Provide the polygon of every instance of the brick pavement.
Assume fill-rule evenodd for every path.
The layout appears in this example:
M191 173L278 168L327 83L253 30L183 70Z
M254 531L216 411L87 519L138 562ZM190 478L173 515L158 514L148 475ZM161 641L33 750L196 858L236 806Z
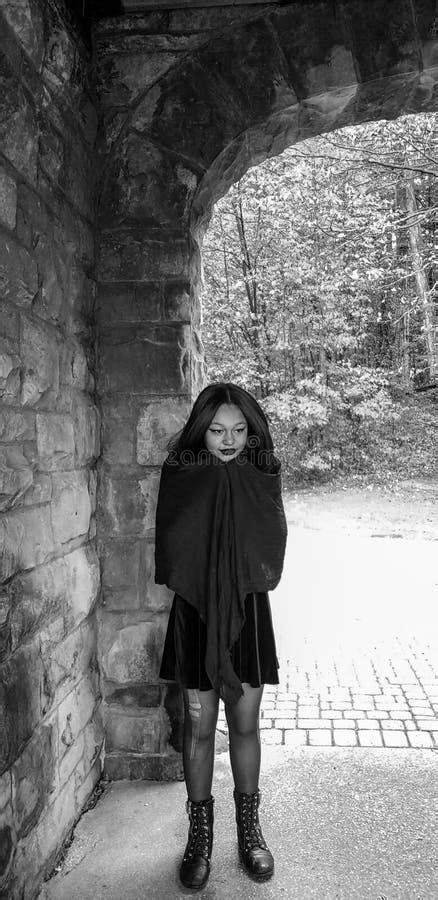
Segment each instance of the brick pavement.
M425 638L388 639L371 648L356 648L354 653L347 653L339 647L330 659L325 653L318 660L313 653L301 653L299 658L280 660L281 681L278 686L267 685L264 692L260 722L261 743L290 746L309 745L314 746L424 748L438 749L438 653L432 637L432 643ZM218 730L227 733L224 711L221 703Z

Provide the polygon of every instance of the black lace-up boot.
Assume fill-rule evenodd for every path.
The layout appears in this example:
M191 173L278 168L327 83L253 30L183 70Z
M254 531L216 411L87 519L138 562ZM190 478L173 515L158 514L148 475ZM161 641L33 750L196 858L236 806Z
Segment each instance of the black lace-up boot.
M267 879L274 873L274 860L263 837L259 821L258 812L260 801L260 794L258 790L251 794L240 793L234 790L234 798L236 806L236 817L240 858L250 875L257 879Z
M193 889L201 889L206 883L210 873L210 860L212 851L213 835L213 811L214 797L208 798L210 799L197 802L187 800L186 807L189 818L189 830L188 839L180 870L180 880L185 887Z

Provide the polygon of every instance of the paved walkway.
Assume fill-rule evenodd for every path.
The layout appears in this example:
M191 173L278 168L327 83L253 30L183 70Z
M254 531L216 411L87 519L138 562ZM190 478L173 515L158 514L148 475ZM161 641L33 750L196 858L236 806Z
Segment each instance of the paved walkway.
M213 791L215 798L215 832L211 875L207 887L195 896L211 900L365 900L436 900L438 893L437 751L330 747L271 747L264 748L261 784L262 802L260 813L263 830L275 857L275 873L269 883L254 884L240 865L237 853L230 766L227 753L217 755ZM95 808L81 818L60 873L43 887L39 900L172 900L194 895L178 882L178 869L187 837L187 818L184 811L185 789L184 783L120 782L110 784Z
M306 745L417 748L438 748L438 670L434 648L413 638L408 645L394 638L391 646L388 640L371 657L348 660L340 653L332 663L333 675L323 669L313 675L287 659L280 664L281 682L279 686L265 686L260 725L262 743L292 746ZM224 712L221 706L218 725L220 732L227 733Z
M265 687L261 719L261 737L264 744L360 747L438 748L438 518L437 487L431 485L429 496L394 507L394 498L390 495L375 497L362 493L344 498L297 495L286 504L289 529L287 558L282 583L270 596L280 660L280 685ZM226 734L225 719L221 708L218 728Z

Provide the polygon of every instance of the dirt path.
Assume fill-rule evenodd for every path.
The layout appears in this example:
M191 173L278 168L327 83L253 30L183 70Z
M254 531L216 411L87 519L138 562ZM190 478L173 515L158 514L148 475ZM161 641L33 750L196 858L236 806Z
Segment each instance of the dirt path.
M311 660L353 659L380 646L383 653L390 653L395 640L409 644L412 639L430 642L438 632L438 483L431 480L404 482L394 487L316 489L296 492L285 499L289 530L287 553L282 581L271 596L280 657L300 659L307 669Z
M322 531L343 531L353 534L365 534L371 537L416 538L438 541L438 476L435 478L395 482L389 482L387 486L369 484L362 487L348 486L328 488L322 487L286 492L285 501L286 513L290 526Z

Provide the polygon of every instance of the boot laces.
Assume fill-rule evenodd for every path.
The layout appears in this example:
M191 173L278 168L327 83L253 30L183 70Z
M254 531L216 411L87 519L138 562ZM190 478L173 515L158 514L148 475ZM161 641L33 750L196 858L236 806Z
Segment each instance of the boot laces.
M210 830L207 810L205 806L194 806L190 807L187 803L187 810L190 820L190 824L188 841L184 857L185 861L198 855L208 859L209 855L209 844Z
M242 815L244 832L244 839L246 848L250 850L258 847L266 850L267 846L262 834L261 827L259 822L258 813L259 798L256 794L255 796L243 797Z

